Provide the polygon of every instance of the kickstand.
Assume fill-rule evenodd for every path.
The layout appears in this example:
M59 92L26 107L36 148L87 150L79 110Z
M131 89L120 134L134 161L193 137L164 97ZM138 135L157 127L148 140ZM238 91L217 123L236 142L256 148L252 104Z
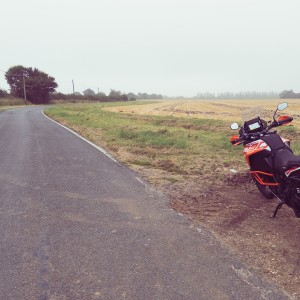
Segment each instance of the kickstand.
M278 211L282 206L284 203L282 200L277 206L275 211L272 217L270 218L275 218L276 215Z

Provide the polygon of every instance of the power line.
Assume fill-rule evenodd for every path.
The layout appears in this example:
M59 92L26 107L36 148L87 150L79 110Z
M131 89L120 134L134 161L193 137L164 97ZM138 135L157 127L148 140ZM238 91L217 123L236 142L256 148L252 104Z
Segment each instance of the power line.
M81 85L92 88L97 88L97 87L84 84L77 82L73 81L76 83L80 85Z

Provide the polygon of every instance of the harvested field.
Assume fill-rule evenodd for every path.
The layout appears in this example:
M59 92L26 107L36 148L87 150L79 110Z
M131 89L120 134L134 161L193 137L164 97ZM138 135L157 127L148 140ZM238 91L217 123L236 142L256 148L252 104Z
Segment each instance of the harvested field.
M294 124L300 125L300 99L271 99L239 100L183 100L157 100L161 102L147 105L121 106L110 107L104 109L112 112L133 113L144 115L150 115L171 116L180 117L213 119L241 121L241 112L246 109L258 105L264 105L264 116L266 119L271 117L276 109L278 103L284 102L288 102L289 106L284 112L281 112L277 115L288 115L294 117Z

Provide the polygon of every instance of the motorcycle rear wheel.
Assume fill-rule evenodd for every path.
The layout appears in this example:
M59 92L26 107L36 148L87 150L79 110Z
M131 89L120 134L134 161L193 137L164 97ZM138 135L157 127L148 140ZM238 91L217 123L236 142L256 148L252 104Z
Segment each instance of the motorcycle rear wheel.
M268 199L272 199L275 198L274 194L273 194L268 186L260 184L257 180L253 179L258 189L264 197Z

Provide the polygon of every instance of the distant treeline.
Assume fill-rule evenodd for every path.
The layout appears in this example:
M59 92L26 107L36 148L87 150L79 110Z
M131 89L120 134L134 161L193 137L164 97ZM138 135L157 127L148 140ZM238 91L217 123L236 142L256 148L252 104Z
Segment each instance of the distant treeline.
M140 99L138 100L147 99L163 99L163 96L160 94L151 94L143 93L139 93L136 95L133 93L131 92L127 94L127 96L129 100L132 99L132 100L135 99Z
M121 101L133 101L143 99L163 99L162 95L142 93L138 93L138 95L133 94L135 93L130 93L126 94L116 90L112 89L108 96L103 92L96 93L92 90L90 89L86 89L82 94L78 92L73 93L71 94L55 93L51 93L50 95L50 99L53 100L62 100L71 101L75 99L76 100L84 100L104 102Z
M283 99L285 98L300 99L300 93L294 93L293 90L287 91L289 90L285 90L278 96L281 96L279 97Z
M105 102L124 101L128 101L128 98L126 94L123 94L119 91L114 90L112 89L109 95L106 95L106 94L102 92L96 93L90 89L86 89L82 94L78 92L72 93L73 94L55 93L51 93L50 96L50 100L64 100L68 101L77 100L86 100L98 102Z
M259 92L255 91L251 92L247 91L248 92L231 93L233 92L215 93L208 93L210 92L203 93L199 93L193 98L198 99L264 99L271 98L269 99L279 98L279 93L271 91L272 92Z

